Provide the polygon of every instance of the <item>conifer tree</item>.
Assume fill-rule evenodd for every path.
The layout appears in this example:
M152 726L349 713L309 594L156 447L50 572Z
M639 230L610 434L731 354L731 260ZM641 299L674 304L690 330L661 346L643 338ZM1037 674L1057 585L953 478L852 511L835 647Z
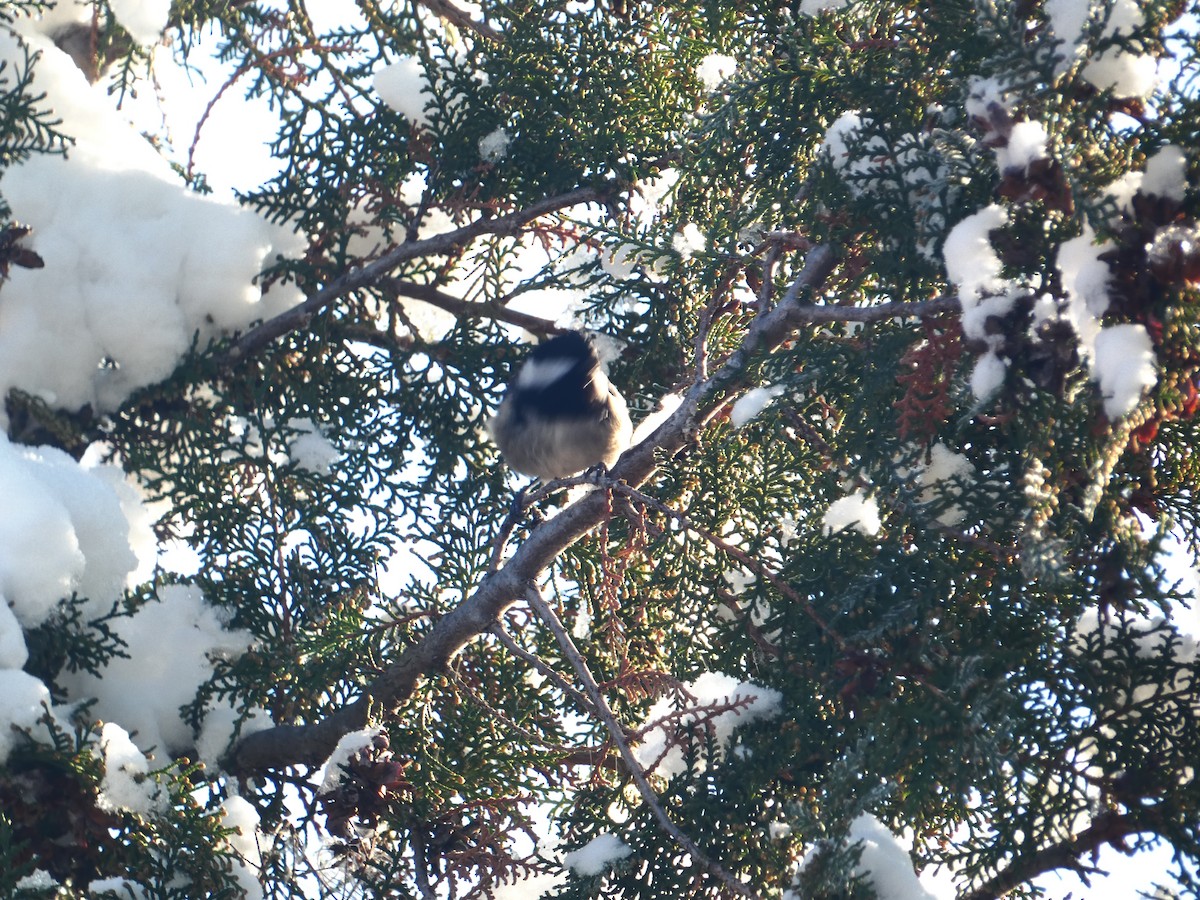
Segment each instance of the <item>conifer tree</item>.
M786 2L181 0L16 1L0 6L0 598L0 895L21 897L810 898L1035 897L1050 872L1096 878L1114 856L1168 847L1171 868L1146 878L1166 898L1200 891L1200 620L1196 620L1200 379L1198 6L1173 0L790 0ZM574 328L590 332L639 429L613 466L534 485L504 465L485 427L532 344ZM272 115L277 173L222 200L202 162L205 147L244 139L210 120L240 102ZM157 93L170 111L167 71L213 71L196 131L136 134L121 116Z

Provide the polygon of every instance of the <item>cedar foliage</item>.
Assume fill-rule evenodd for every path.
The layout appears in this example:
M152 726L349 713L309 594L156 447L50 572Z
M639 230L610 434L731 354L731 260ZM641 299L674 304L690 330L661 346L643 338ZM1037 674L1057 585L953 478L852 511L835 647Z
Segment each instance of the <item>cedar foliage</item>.
M953 864L971 897L1037 896L1032 878L1059 868L1088 872L1094 850L1169 843L1183 891L1196 891L1200 849L1200 704L1194 666L1172 624L1193 598L1161 571L1167 533L1200 551L1196 461L1200 369L1200 255L1185 241L1152 258L1145 247L1167 225L1194 229L1198 200L1139 196L1124 214L1105 201L1104 188L1169 143L1185 149L1192 184L1197 171L1196 37L1178 27L1184 3L1145 2L1146 27L1122 42L1181 67L1140 110L1086 85L1077 65L1060 75L1041 2L865 0L820 16L799 15L798 2L484 2L484 27L439 25L422 3L359 3L368 25L316 34L302 4L176 2L169 37L181 52L214 28L245 93L270 96L280 113L279 175L240 200L308 236L308 254L273 265L262 282L295 281L308 295L386 250L355 238L412 241L432 210L458 225L587 187L604 201L539 218L521 231L546 249L538 271L513 271L517 238L499 233L406 261L245 359L228 355L238 338L195 350L173 376L102 419L14 395L7 402L25 438L76 450L102 435L152 495L170 501L158 533L188 542L202 562L194 583L258 642L248 655L223 663L187 713L198 726L213 696L301 727L333 716L472 596L494 564L499 534L517 546L567 499L550 493L513 516L516 486L481 432L523 350L508 304L533 290L583 289L579 320L626 346L610 372L640 418L665 391L693 383L698 343L714 368L736 349L765 303L778 303L816 244L834 248L838 266L808 302L833 309L929 300L951 292L939 250L950 227L992 201L1006 208L1010 223L992 238L1006 269L1061 300L1056 248L1087 225L1112 243L1109 323L1142 323L1153 338L1159 382L1128 419L1110 422L1070 333L1031 334L1033 296L995 323L1008 373L998 396L978 403L967 380L982 349L964 338L954 313L803 325L782 348L754 356L728 396L757 383L781 388L774 402L742 429L718 412L636 492L609 491L610 515L545 572L548 593L631 740L653 702L711 670L780 691L780 715L743 727L725 753L703 726L678 731L687 771L652 782L663 810L711 861L759 896L871 897L843 835L862 811L915 833L916 865ZM84 709L78 735L35 734L0 775L0 893L37 867L66 882L120 874L157 896L234 896L214 804L235 789L255 804L272 839L262 878L268 896L489 896L507 880L557 868L531 845L536 805L553 807L553 832L569 850L611 831L633 851L600 876L572 875L548 897L723 897L730 887L678 848L638 792L554 638L520 602L475 639L396 707L371 711L384 735L347 765L339 788L321 797L288 766L231 774L174 759L158 776L180 798L167 822L106 817L93 807L99 776ZM974 77L1002 76L1015 98L1013 117L1046 125L1052 160L1025 173L998 173L987 135L1005 123L970 121L963 108ZM66 615L31 641L31 669L50 684L65 667L97 669L121 649L103 626ZM20 72L0 72L0 164L65 145ZM427 129L414 126L372 93L369 72L404 53L434 71ZM327 478L289 464L285 448L299 419L316 421L343 454ZM869 492L882 512L879 533L824 533L824 510L854 489ZM854 109L866 123L848 145L871 164L843 174L819 148L832 122ZM974 474L932 492L916 476L938 443L965 453ZM462 297L453 325L433 338L414 322L411 295ZM681 174L660 217L637 217L635 185L672 167ZM694 69L710 51L738 56L738 74L709 94ZM642 254L630 273L603 267L595 250L625 245ZM672 237L695 222L707 243L689 259L672 250ZM478 142L500 126L512 137L505 157L482 161ZM30 795L62 814L59 830L43 830ZM381 566L395 554L404 578L380 582ZM317 859L312 830L330 835L332 853ZM401 188L415 174L426 184L416 204ZM1092 608L1104 626L1085 634L1076 623ZM135 57L106 76L122 86Z

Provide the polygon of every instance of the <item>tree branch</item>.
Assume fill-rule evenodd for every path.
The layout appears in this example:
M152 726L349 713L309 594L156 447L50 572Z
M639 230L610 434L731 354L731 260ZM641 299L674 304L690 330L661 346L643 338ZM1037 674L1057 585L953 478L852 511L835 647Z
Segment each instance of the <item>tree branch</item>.
M460 318L478 318L487 317L519 327L533 333L541 335L563 333L566 329L558 327L550 320L510 309L499 303L487 301L479 302L464 300L447 293L432 285L421 284L393 278L380 279L380 285L395 295L419 300L451 313Z
M1144 831L1160 831L1163 823L1145 820L1157 818L1150 809L1136 812L1123 814L1113 811L1106 811L1098 815L1089 826L1065 841L1047 846L1029 854L1018 857L1008 866L971 893L963 896L962 900L996 900L1019 886L1044 873L1063 868L1075 871L1101 874L1102 870L1084 866L1081 861L1088 853L1095 854L1105 843L1120 848L1123 839Z
M753 898L757 897L748 887L735 879L731 874L705 854L670 818L650 784L644 770L633 753L631 747L589 668L559 618L534 586L530 584L525 593L526 600L554 635L565 656L571 664L591 701L599 718L606 728L641 796L664 831L703 869L716 878L738 896Z
M237 774L301 764L315 766L326 760L343 734L365 727L372 712L393 712L410 697L423 677L441 670L464 645L495 626L501 616L564 550L583 537L610 513L606 493L596 490L532 529L505 565L484 577L475 593L437 622L420 642L408 648L358 699L315 724L278 726L245 736L229 755L228 768ZM892 303L870 308L802 305L799 298L820 288L837 262L830 247L814 246L788 295L792 297L755 319L740 346L710 377L690 388L677 410L643 441L627 450L612 468L610 476L636 488L651 478L662 460L686 447L698 425L721 408L723 394L742 375L755 354L777 348L802 325L844 321L873 321L889 318L928 315L957 308L957 299L948 297L916 303ZM380 276L390 261L382 257L371 271L358 270L355 285ZM449 247L462 239L461 230L416 244ZM575 191L571 204L597 197L599 192ZM566 205L558 198L541 204L537 213ZM534 206L517 215L528 221ZM341 294L351 288L339 284Z
M234 341L231 346L215 359L219 366L229 367L260 350L279 337L307 326L315 316L340 298L354 291L379 282L404 262L421 257L450 253L484 234L513 236L523 227L541 216L564 209L605 199L616 185L611 183L599 187L583 187L533 203L523 209L495 217L482 217L462 227L424 239L402 243L367 265L352 270L335 279L299 304L249 330Z
M427 845L424 837L420 832L420 824L414 823L409 832L413 853L413 867L414 877L423 900L435 900L436 895L430 883L427 860Z
M416 0L420 5L426 7L436 15L463 29L469 30L480 36L497 43L503 41L503 34L493 27L484 22L476 21L464 10L456 6L447 0Z
M799 300L798 296L792 297L790 303L793 307L793 317L798 324L824 325L845 322L872 323L890 319L921 318L961 310L961 305L957 295L945 294L923 301L904 302L900 301L868 306L809 305L794 306Z
M510 653L524 661L555 685L566 696L571 697L582 712L588 715L598 715L587 697L555 670L546 664L535 655L521 648L501 622L490 631Z

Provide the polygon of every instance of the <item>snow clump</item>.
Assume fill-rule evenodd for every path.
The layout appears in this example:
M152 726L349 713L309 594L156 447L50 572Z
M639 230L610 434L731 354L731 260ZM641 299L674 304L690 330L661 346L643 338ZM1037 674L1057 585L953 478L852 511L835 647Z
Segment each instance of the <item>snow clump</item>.
M51 404L67 408L114 409L135 390L166 378L191 348L195 335L204 340L277 314L303 298L295 286L276 285L267 293L254 280L278 255L299 255L304 242L297 236L250 211L188 190L164 158L111 105L101 85L91 86L71 58L37 30L46 23L17 20L27 34L0 32L0 63L21 71L27 49L40 53L31 87L74 141L68 155L36 154L6 169L0 191L15 220L31 230L22 246L42 258L43 268L14 267L3 285L0 324L0 397L17 387ZM8 416L0 408L0 428Z
M342 454L334 444L328 439L311 419L291 419L286 426L296 432L288 442L289 461L298 468L320 475L329 475L333 464L341 458Z
M168 25L171 6L171 0L109 0L108 4L119 23L139 45L151 45L158 41Z
M113 811L126 810L145 816L158 815L166 812L170 804L170 796L153 778L145 755L134 744L125 730L116 723L106 721L101 728L99 745L103 755L105 771L96 804L102 809Z
M696 706L678 710L671 697L663 697L652 706L641 729L642 739L634 748L635 757L643 767L665 778L670 778L685 771L687 767L684 750L675 739L676 734L695 726L709 729L718 752L724 752L730 743L736 728L756 720L778 714L783 696L776 690L749 682L741 682L727 674L707 672L682 687L696 700ZM711 715L706 713L701 707L722 703L743 703L740 707Z
M704 251L707 242L703 233L695 223L688 223L672 237L672 248L685 260L692 258L696 253Z
M83 613L93 616L105 614L126 589L147 580L154 566L155 545L148 514L119 470L106 466L80 464L58 448L16 446L0 433L0 495L6 499L0 515L0 594L24 629L40 626L58 609L60 601L75 594L88 600Z
M63 674L62 679L70 700L97 699L92 711L103 720L119 723L134 739L140 749L178 754L192 751L194 742L192 728L180 715L180 709L193 701L200 686L212 676L215 660L239 656L252 646L253 636L246 631L228 629L220 611L208 603L198 586L175 584L159 588L158 601L145 604L131 616L111 620L110 627L125 646L126 657L113 657L100 669L99 676L83 671Z
M1149 98L1158 82L1157 63L1152 55L1135 53L1117 46L1111 46L1087 60L1082 71L1083 78L1099 90L1112 90L1117 97ZM1085 29L1092 5L1084 0L1046 0L1045 9L1053 35L1060 42L1057 69L1060 74L1068 70L1077 56L1085 51L1083 43ZM1130 35L1144 24L1144 12L1135 0L1114 0L1099 38L1103 41Z
M432 121L428 107L432 99L429 80L419 58L412 56L404 56L374 73L373 85L376 92L386 105L420 127L428 127Z
M852 527L867 537L877 536L882 526L877 501L860 490L832 502L823 517L823 526L826 535L832 535Z
M696 74L707 90L712 91L719 87L721 83L733 76L737 68L737 61L731 56L715 53L710 53L703 58L696 68Z
M784 388L779 385L754 387L740 397L734 404L730 411L730 421L735 430L743 427L760 414L773 400L784 392Z
M600 875L616 862L632 854L632 849L613 834L604 832L579 849L565 854L563 858L563 864L579 875L584 877Z
M4 764L20 740L17 730L33 730L50 705L50 693L45 684L35 677L25 672L12 669L0 670L0 764Z

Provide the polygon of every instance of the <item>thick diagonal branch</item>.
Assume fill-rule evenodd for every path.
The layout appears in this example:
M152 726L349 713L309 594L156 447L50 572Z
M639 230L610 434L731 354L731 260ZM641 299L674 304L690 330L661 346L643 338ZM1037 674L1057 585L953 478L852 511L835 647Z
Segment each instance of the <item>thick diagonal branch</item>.
M439 308L456 316L461 320L485 317L517 326L533 333L543 335L560 333L566 329L556 327L552 320L510 309L501 302L465 300L446 293L435 286L391 278L379 282L387 291L395 295L419 300Z

